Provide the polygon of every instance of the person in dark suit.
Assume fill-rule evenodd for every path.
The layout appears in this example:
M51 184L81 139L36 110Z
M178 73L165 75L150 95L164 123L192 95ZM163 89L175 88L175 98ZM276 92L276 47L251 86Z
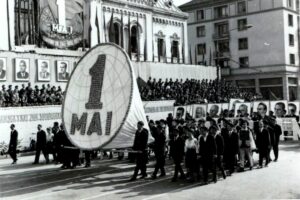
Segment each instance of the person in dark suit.
M267 123L269 123L265 120L261 120L259 123L259 131L257 134L257 146L259 153L259 168L262 168L263 160L264 159L266 159L266 163L265 165L267 168L269 161L269 153L271 146L271 141L269 131L267 127L268 126Z
M156 127L153 121L151 119L149 123L150 129L150 131L152 136L155 140L153 144L153 148L156 160L155 168L153 174L152 173L152 178L155 179L159 170L161 171L160 177L162 177L166 175L164 167L165 165L165 151L166 137L164 131L164 129L159 125L160 126Z
M175 167L174 176L173 174L172 182L176 182L177 181L178 173L180 173L180 178L183 179L185 178L185 175L183 170L181 164L183 161L184 154L185 142L183 138L179 135L179 131L177 128L173 128L172 131L173 136L169 143L170 147L170 155L174 161Z
M6 76L6 70L4 70L4 61L0 59L0 79L4 79Z
M19 63L19 70L21 71L17 72L17 78L20 79L27 79L29 78L29 74L30 73L26 72L27 65L26 67L26 62L23 60L22 59Z
M47 136L45 131L43 130L42 129L42 125L39 124L37 128L38 130L37 134L36 147L36 151L35 160L33 164L38 164L39 162L40 152L42 151L43 154L45 158L47 165L49 162L49 160L47 152Z
M230 176L235 170L235 165L237 161L236 159L239 152L239 138L237 133L234 129L233 131L233 125L231 124L227 124L226 123L225 128L222 129L221 134L223 136L224 140L224 158L225 166L229 171Z
M68 67L66 62L61 62L59 68L60 66L60 72L58 74L58 80L66 81L69 80L69 73L67 71L67 67Z
M203 133L204 134L200 137L199 142L199 153L203 170L203 175L204 183L207 184L208 180L208 172L210 169L213 173L213 181L215 182L217 181L216 176L216 170L214 166L214 160L216 159L217 155L217 149L214 136L213 136L210 134L208 134L208 130L205 126L203 129L202 127Z
M17 147L18 137L18 133L16 129L15 131L15 125L13 124L12 123L10 127L11 131L10 139L8 152L11 157L13 160L12 164L16 164L17 162Z
M275 163L278 159L279 155L279 147L280 135L282 134L282 130L280 125L278 125L276 119L274 118L273 117L270 121L271 124L270 124L273 128L273 141L272 146L275 158L274 161Z
M142 177L140 178L145 178L147 177L146 166L148 158L147 153L147 145L149 133L147 132L149 131L142 127L144 127L144 123L141 121L139 121L137 125L137 130L135 136L133 147L133 151L137 151L136 160L136 166L132 178L129 180L132 181L136 180L139 170L141 170Z
M214 136L216 144L217 154L216 154L217 156L215 162L216 165L215 166L219 168L219 169L222 173L223 178L226 179L226 176L225 171L223 165L224 146L224 140L221 134L219 134L218 127L214 126L211 126L209 130L210 134Z

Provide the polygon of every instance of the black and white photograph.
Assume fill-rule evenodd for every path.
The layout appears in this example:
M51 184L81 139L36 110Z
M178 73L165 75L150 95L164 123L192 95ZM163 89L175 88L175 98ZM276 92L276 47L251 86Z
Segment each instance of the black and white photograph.
M248 117L251 113L251 103L247 103L246 102L242 103L236 103L235 106L235 117Z
M60 82L67 82L69 80L70 76L70 69L69 62L67 61L57 61L57 65L56 67L57 73L56 71L57 81Z
M195 104L193 107L193 118L195 118L197 120L206 118L207 109L207 105Z
M45 60L39 59L41 60L37 60L37 69L38 81L44 81L49 82L51 78L51 73L50 69L51 69L50 65L50 61L49 60Z
M218 118L220 116L221 110L221 106L223 105L219 104L208 104L207 107L207 111L210 117L213 118Z
M0 81L4 81L6 80L7 72L6 73L7 69L7 59L5 58L1 58L0 56Z
M270 109L273 113L273 115L277 118L284 118L288 113L288 105L287 101L270 101Z
M199 200L241 200L300 199L300 22L300 0L0 0L0 199L7 200Z
M15 61L15 80L18 81L29 81L30 75L30 66L29 59L23 58L16 58Z
M270 108L270 102L268 101L255 101L257 102L253 102L253 112L257 113L260 117L264 118L265 116L269 116Z

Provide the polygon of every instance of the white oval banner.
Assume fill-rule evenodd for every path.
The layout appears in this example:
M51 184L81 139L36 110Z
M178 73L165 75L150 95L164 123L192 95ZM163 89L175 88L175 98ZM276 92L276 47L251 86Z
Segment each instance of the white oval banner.
M112 141L122 127L126 119L131 105L134 80L131 63L127 55L122 49L115 45L109 44L101 44L91 49L79 62L76 68L73 72L67 86L65 100L63 106L63 122L68 136L72 143L82 149L96 149L104 146Z

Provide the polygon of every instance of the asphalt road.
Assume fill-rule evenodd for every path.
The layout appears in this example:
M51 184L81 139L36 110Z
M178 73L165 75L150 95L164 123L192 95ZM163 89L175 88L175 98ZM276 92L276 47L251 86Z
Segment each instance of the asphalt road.
M243 199L300 199L300 142L293 142L280 144L280 154L279 161L275 163L271 163L268 168L258 169L241 173L237 173L225 180L221 178L216 184L212 183L207 185L202 185L202 182L188 183L186 181L170 182L173 172L173 168L171 160L167 162L167 176L153 180L150 177L144 180L138 180L134 182L128 181L133 172L134 165L126 161L128 160L119 161L115 159L111 160L106 159L100 160L93 160L91 168L85 168L81 167L71 170L60 170L59 165L49 164L31 165L34 158L33 156L20 157L17 165L11 165L11 159L0 159L0 199L8 199L27 200L31 199L42 200L54 199L71 200L104 199L108 200L117 199L143 200L158 199L170 199L174 200L179 199ZM153 162L151 161L148 166L149 175L153 170Z

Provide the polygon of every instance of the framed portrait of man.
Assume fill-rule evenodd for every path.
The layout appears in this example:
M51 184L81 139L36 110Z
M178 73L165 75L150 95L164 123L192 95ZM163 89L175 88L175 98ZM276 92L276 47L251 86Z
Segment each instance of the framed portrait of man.
M206 118L207 109L207 105L205 104L194 104L193 107L193 118L197 120L201 119Z
M67 82L69 80L70 76L70 69L69 62L67 61L57 61L57 81L60 82Z
M229 108L231 110L235 111L235 107L236 103L241 103L245 101L242 99L230 99Z
M251 103L236 103L235 108L235 117L245 117L249 115L250 115L251 111Z
M38 81L50 81L51 77L50 68L50 64L49 60L38 60L37 63L37 73Z
M174 118L177 119L185 119L186 115L186 106L178 106L174 108Z
M292 117L299 116L299 111L300 101L295 101L291 102L288 102L287 116L285 117Z
M269 108L270 110L269 106L270 102L268 101L257 101L253 102L253 112L255 112L262 117L268 116L269 114Z
M15 61L15 80L18 81L29 81L30 75L30 64L29 59L23 58L16 58Z
M220 116L221 112L222 104L208 104L207 106L207 110L210 117L213 118L218 118Z
M281 100L283 101L271 101L270 104L270 110L273 112L275 117L278 118L282 118L286 116L288 112L288 104L286 100Z
M7 72L6 73L7 65L6 58L0 58L0 81L4 81L6 80Z

